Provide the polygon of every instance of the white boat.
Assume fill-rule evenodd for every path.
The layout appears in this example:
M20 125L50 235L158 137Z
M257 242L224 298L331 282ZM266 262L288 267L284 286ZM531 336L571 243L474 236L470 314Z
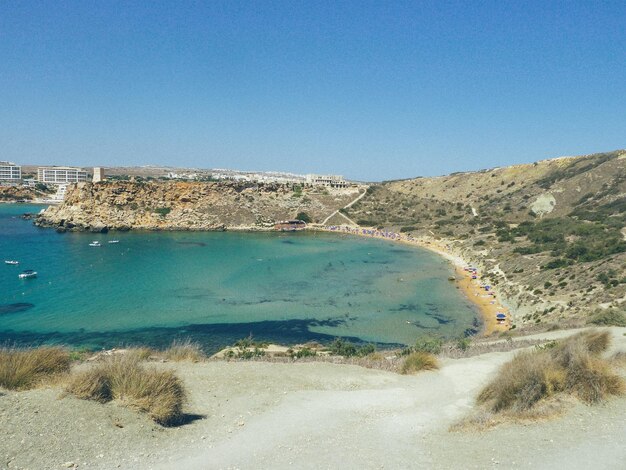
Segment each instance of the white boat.
M19 261L13 260L5 260L5 264L12 265L18 265L19 263Z
M94 241L90 243L89 246L96 247L100 247L101 245L99 241Z
M108 243L110 244L114 244L119 243L119 240L109 240Z
M33 270L26 270L21 273L17 276L21 279L33 278L37 277L37 272Z

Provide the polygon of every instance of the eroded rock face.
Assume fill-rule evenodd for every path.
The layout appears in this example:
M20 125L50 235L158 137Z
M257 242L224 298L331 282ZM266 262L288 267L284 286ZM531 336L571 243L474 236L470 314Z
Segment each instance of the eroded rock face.
M50 207L38 217L36 223L41 226L51 226L61 230L103 232L110 230L187 230L270 229L275 221L293 218L300 212L305 212L315 221L320 221L358 196L358 188L339 189L307 188L296 191L289 185L222 182L102 182L98 183L80 183L69 187L63 204Z

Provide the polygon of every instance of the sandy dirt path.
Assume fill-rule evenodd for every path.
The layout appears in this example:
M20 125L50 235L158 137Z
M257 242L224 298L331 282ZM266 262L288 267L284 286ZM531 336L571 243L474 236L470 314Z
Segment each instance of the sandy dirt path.
M450 433L448 427L471 411L476 394L502 364L514 355L511 351L443 361L441 370L408 377L354 366L314 363L223 362L160 364L156 367L174 368L191 391L187 411L199 418L177 428L161 428L141 415L112 404L103 405L61 396L59 387L23 392L0 391L0 468L58 469L70 464L89 469L184 469L383 468L574 468L596 468L601 469L624 468L626 453L623 438L626 432L626 399L616 399L596 408L577 405L560 419L532 425L505 425L483 433ZM626 350L626 328L614 328L615 349ZM554 337L570 333L552 332Z

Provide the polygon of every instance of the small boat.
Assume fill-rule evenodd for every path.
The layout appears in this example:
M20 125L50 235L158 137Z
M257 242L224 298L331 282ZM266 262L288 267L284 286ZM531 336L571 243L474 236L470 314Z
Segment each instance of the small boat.
M90 243L89 246L96 247L100 247L101 245L99 241L94 241Z
M19 261L13 260L5 260L5 264L12 265L18 265L19 263Z
M33 270L26 270L21 273L17 276L21 279L25 279L38 277L37 276L37 272Z
M109 240L108 243L110 244L114 244L119 243L119 240Z

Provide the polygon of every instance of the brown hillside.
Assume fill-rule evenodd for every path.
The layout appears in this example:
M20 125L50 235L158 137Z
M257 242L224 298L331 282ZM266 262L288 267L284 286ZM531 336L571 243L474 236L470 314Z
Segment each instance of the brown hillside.
M366 196L345 212L361 225L385 227L413 234L447 239L468 259L481 265L488 271L492 284L498 284L518 312L517 323L562 324L574 319L583 323L589 312L599 306L622 305L626 297L626 151L548 160L531 164L437 177L388 182L370 187Z

